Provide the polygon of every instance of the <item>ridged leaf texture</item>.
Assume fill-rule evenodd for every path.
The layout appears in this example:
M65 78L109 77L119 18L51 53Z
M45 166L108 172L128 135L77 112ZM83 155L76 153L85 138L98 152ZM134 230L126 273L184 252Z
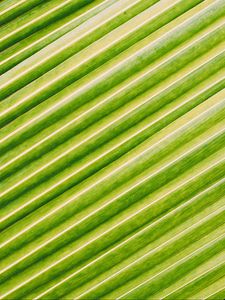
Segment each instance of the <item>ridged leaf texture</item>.
M163 299L167 300L190 299L224 300L225 294L225 0L1 0L0 6L0 299Z

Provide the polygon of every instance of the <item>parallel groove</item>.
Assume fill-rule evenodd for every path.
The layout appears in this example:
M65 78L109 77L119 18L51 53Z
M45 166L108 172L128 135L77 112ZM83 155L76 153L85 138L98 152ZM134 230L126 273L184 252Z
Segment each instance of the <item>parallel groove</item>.
M64 152L65 150L65 144L64 146ZM27 151L26 153L26 159L27 157ZM30 171L27 172L30 174ZM68 145L71 145L71 141L70 144ZM56 153L58 151L57 149ZM146 108L145 107L145 109L146 109ZM76 140L76 139L75 138L75 140ZM27 146L27 145L26 144L26 146ZM51 155L52 157L52 154ZM8 155L7 156L8 158ZM32 166L32 168L33 168L33 167Z
M180 145L182 144L182 141L178 132L182 132L184 141L188 142L187 141L191 138L194 138L195 136L196 135L192 135L193 129L195 134L200 133L202 129L203 130L209 126L216 120L218 120L218 115L220 112L224 114L225 108L224 109L225 101L220 101L222 102L212 107L208 110L209 114L207 111L203 113L203 117L199 116L191 122L188 123L192 124L191 123L194 125L190 126L186 125L182 127L181 128L177 133L175 131L173 135L175 139L173 141L171 136L170 138L170 142L167 144L165 141L165 145L163 144L164 140L166 141L166 137L162 140L161 144L162 146L161 150L159 146L160 144L157 142L156 144L157 148L156 152L151 154L152 158L152 162L157 162L155 154L160 155L160 149L163 156L162 157L166 154L170 153L169 151L173 151L175 149L173 145L173 143L178 142L177 137L178 137ZM121 172L122 168L120 167L121 168L116 168L112 172L112 176L107 179L107 176L105 182L108 182L108 186L107 189L111 189L113 187L111 179L116 178L118 179L117 174ZM136 173L138 169L138 168L143 171L148 166L146 165L142 166L143 162L141 158L142 158L146 157L142 154L139 159L139 165L136 163L134 167L133 167ZM14 186L11 186L7 187L7 181L5 187L4 191L1 196L2 196L2 201L7 198L6 198L8 193L13 193ZM209 101L209 105L208 102L204 103L203 108L207 105L207 106L212 105L216 102L213 98L214 101ZM165 152L163 150L165 146L166 145L171 145L171 149L168 147L168 152L163 153ZM154 143L153 146L148 149L147 148L147 153L150 153L151 149L154 149ZM130 162L128 161L129 162L124 164L124 169L127 169L127 164ZM199 132L197 132L196 127L197 123L199 127ZM21 183L22 183L18 182L15 186L16 189ZM135 151L136 161L138 161L137 151L136 153ZM132 171L132 163L133 165L132 159L130 161L131 169ZM148 164L151 162L150 157L145 162L149 161ZM187 131L187 134L185 134L185 127ZM123 181L128 180L123 177ZM103 176L102 182L104 182L104 178ZM92 203L94 200L92 196L92 198ZM31 177L32 173L28 176ZM157 159L159 159L159 156L157 156ZM130 177L133 174L129 174ZM196 112L199 114L198 110ZM87 193L86 195L85 193L86 197L87 199ZM221 109L220 111L220 107L221 105ZM218 110L217 112L217 108L218 106ZM188 117L185 116L187 119ZM101 178L100 181L98 182L101 182Z
M223 64L223 61L222 62ZM85 118L85 120L86 120L86 119Z
M210 296L206 299L209 300L223 299L225 294L225 289L221 288L223 289L219 289L216 293L209 295ZM223 286L223 282L225 281L223 281L221 286Z
M64 98L63 102L65 103L64 106L65 108L63 112L62 106L61 109L61 113L60 117L61 117L63 113L66 113L65 109L70 109L71 112L71 104L75 102L75 99L77 103L76 108L78 104L79 105L84 104L84 100L82 98L82 92L79 98L77 96L74 100L73 97L70 101L71 96L69 96L74 94L69 90L71 90L71 86L66 89L66 91L61 93ZM147 63L150 59L155 59L158 57L160 49L164 48L165 46L163 42L163 45L160 39L158 42L159 47L158 49L154 49L154 40L153 42L149 47L150 49L153 48L153 53L150 52L148 56L145 59ZM87 90L88 93L84 93L86 92L85 85L85 81L89 83L87 84L90 85L90 80L86 79L83 79L84 83L83 85L81 80L81 92L82 90L82 85L83 87L84 94L86 98L85 102L87 102L89 97L93 98L93 96L97 96L98 95L95 90L95 95L89 95L91 92L91 90ZM123 67L123 65L127 65L128 61L122 64L120 62L118 65L118 69L116 69L114 65L116 63L112 62L111 65L113 65L113 67L112 74L119 74L116 72L120 71L121 72L121 68L124 68ZM140 60L139 67L134 59L135 59L135 55L133 58L133 69L135 68L137 68L138 67L140 71L141 66L143 66L145 62L143 61L142 63ZM58 100L59 96L55 97L54 96L50 102L50 108L51 106L51 102L54 103L57 101L60 103L60 99ZM119 79L121 82L121 73L119 75L120 75L119 78L115 77L114 84L112 81L112 85L110 82L110 87L112 87ZM178 35L174 35L172 31L171 35L176 43L178 43L179 40L177 36ZM131 66L125 73L124 71L124 77L128 75L129 75L129 71L132 70ZM105 69L103 65L103 70L106 69L107 71L106 73L108 77L112 75L110 74L108 71L108 66L105 67ZM168 40L167 44L170 49L172 46L172 40ZM100 72L98 88L100 88L101 84L101 74ZM79 92L79 84L77 88L77 83L76 83L72 85L75 87L75 91L78 89ZM180 31L177 29L176 28L174 33L177 34ZM26 105L26 97L24 98L25 95L23 95L23 101L24 103L24 100ZM33 102L36 99L29 98L27 99ZM223 36L221 31L221 34L218 36L222 39ZM196 18L199 23L202 20L196 17ZM148 51L149 51L148 47L145 51L142 50L144 53ZM209 22L210 18L207 18L207 22ZM193 31L189 31L189 34L192 34L192 32ZM190 30L194 27L192 26L190 26ZM187 28L185 26L185 30L188 32ZM90 75L91 79L93 77L91 73ZM94 87L95 89L95 84L92 88L92 91ZM148 42L148 38L145 43L144 44ZM97 71L97 75L99 73L98 69ZM55 121L57 120L55 115ZM65 101L66 99L67 96L67 102ZM130 59L131 59L132 62L132 56ZM15 107L18 109L18 106ZM206 18L205 16L204 14L204 18ZM56 116L56 112L57 112L56 110L55 114ZM166 36L165 39L167 40ZM67 89L68 91L66 94ZM80 103L78 102L83 101ZM220 29L223 30L223 28ZM189 59L191 59L190 56ZM108 89L108 87L105 88ZM197 52L196 55L197 57ZM128 58L129 60L129 55Z
M96 273L96 271L93 271L95 270L93 269L97 267L95 266L93 266L93 268L89 270L86 271L86 275L85 279L86 281L91 277L93 277L93 272ZM73 285L77 283L76 282L74 278L75 277L79 278L78 277L79 273L78 271L76 275L76 273L69 277L70 281L72 279L74 280L70 282L73 284ZM175 215L173 214L176 214L176 210L172 212L172 216L169 212L168 217L169 217L170 214L171 220L172 220ZM166 218L167 216L165 216L162 218L162 222L166 222L163 224L167 224L168 219ZM160 221L160 218L156 224L158 223L159 229L160 227L161 219ZM85 267L83 271L84 272L87 268ZM93 264L90 264L89 269L91 266ZM179 211L181 208L181 207L177 210ZM168 230L168 228L166 229L164 230ZM61 296L59 295L57 294L57 296ZM63 284L65 281L64 279ZM180 219L179 221L181 221ZM170 226L171 226L170 224L169 228ZM98 270L98 268L96 269ZM55 294L54 296L56 296ZM174 224L173 225L174 227ZM98 272L100 271L97 271ZM79 283L80 285L80 282ZM59 285L60 287L60 284Z
M123 139L122 145L120 141L117 147L113 146L112 148L112 141L107 148L109 147L110 153L108 150L105 155L101 154L100 158L110 154L111 151L115 148L114 153L118 147L119 146L120 147L120 151L129 150L131 146L136 144L137 143L136 138L137 134L139 134L140 135L138 130L139 128L136 129L134 133L132 133L131 137L131 141L134 140L133 144L132 142L129 143L129 139L128 138L128 142L126 142L127 138L125 137L125 141ZM63 189L62 192L67 187L71 186L71 182L70 178L73 179L73 174L75 175L74 170L69 176L68 173L69 169L67 169L65 173L66 177L64 176L64 172L58 176L60 180L56 185L57 189L56 194L54 193L54 195L56 195L60 192L59 187L61 183L61 185ZM50 192L52 190L51 185L53 185L53 191L54 191L54 187L56 183L52 184L51 183L52 182L58 182L53 178L51 181L49 186L50 188L50 191L45 182L44 186L45 190L44 195L41 191L37 193L36 200L38 195L39 203L43 203L40 199L47 193L45 192ZM158 120L157 115L152 121L150 117L150 123L149 123L148 119L144 122L144 124L148 124L148 123L152 126L156 124L157 126L158 121L163 121L162 125L163 124L165 124L166 120L165 121L164 115L165 113L161 112L163 113L159 113L159 118ZM154 134L154 127L149 129L149 125L148 125L144 127L144 131L142 128L141 135L142 139L147 137L152 134L152 129ZM22 200L23 206L21 207L25 208L29 206L33 201L25 196L25 200ZM89 163L85 163L84 167L81 170L85 168L86 172L88 171L87 167L93 160L92 164L96 162L96 158L93 159L95 160L91 159ZM8 210L13 212L11 213L15 213L16 206L12 203L12 208ZM126 146L124 150L123 150L122 146L125 142L129 144L128 145L128 149ZM103 160L103 165L102 164L98 167L103 166L110 160L108 158L105 163ZM3 214L3 215L7 216L8 207L7 205L6 210ZM98 156L101 149L101 148L97 151ZM73 184L80 181L77 179L74 183L74 179ZM74 168L72 165L70 168L72 171ZM115 153L114 156L111 155L112 158L115 159ZM190 98L184 102L190 103L188 102ZM139 143L140 142L140 138L138 138ZM169 117L168 122L171 120ZM163 127L159 126L159 129ZM145 130L146 131L145 135L144 135ZM46 197L44 201L46 202ZM68 181L68 184L65 183ZM30 194L29 193L29 197L30 199ZM167 109L166 112L168 114ZM203 99L205 99L204 96ZM183 110L180 111L183 112ZM119 155L121 155L120 152ZM220 78L220 73L219 76ZM207 81L206 84L207 86ZM199 97L198 100L200 99ZM50 195L52 198L51 194ZM48 198L49 200L49 195Z
M31 286L29 283L29 288ZM43 275L42 278L43 280ZM35 282L36 282L36 281L35 280Z
M183 297L187 297L190 295L190 286L193 292L193 288L197 287L199 290L199 285L203 284L209 284L209 282L213 283L213 281L217 281L219 279L223 276L224 276L225 268L224 263L219 263L219 264L213 267L206 272L202 274L191 282L187 284L181 288L177 291L176 291L172 294L169 295L164 298L167 299L173 299L178 297L182 297L181 295L183 295Z
M18 18L14 21L12 21L4 26L2 28L0 36L0 41L1 43L0 50L7 48L16 42L26 37L40 29L46 25L70 13L77 9L81 6L94 0L85 1L81 0L77 0L73 1L69 0L56 0L54 1L47 1L47 3L44 3L24 14L22 18Z
M212 178L215 180L216 179L222 175L216 171L218 168L217 164L213 169L214 170L210 170L207 172L206 173L208 177L210 174L210 178ZM202 174L199 179L201 179L202 175L204 179L206 176L203 172L203 176ZM216 172L216 178L213 178L214 177L215 177L214 173L212 177L212 172ZM64 233L67 233L68 230L65 231L66 226L64 229ZM70 223L69 230L71 228L72 230L73 226L72 228ZM222 162L218 164L220 165L219 166L222 164L223 166L223 162ZM67 235L70 239L72 237L67 234ZM33 253L35 249L32 249L32 253ZM24 252L21 254L24 255ZM34 256L31 258L34 259ZM30 252L29 248L28 246L28 249ZM36 243L39 241L34 242ZM69 225L69 222L67 222L68 223ZM49 250L48 248L47 250ZM199 185L199 182L198 183ZM71 221L70 222L71 224ZM76 223L75 224L76 226ZM79 223L78 224L79 226ZM63 229L63 226L62 227ZM60 238L60 235L59 236ZM53 241L54 243L54 240ZM40 256L40 253L39 254Z
M28 2L25 0L21 0L17 1L13 0L8 0L10 1L2 1L2 3L0 3L0 23L1 25L11 20L25 12L30 9L44 1L42 0L32 0Z
M208 299L209 297L213 297L211 298L212 300L214 295L214 299L218 299L223 298L223 291L222 293L223 288L221 290L221 286L223 287L224 285L224 281L225 277L222 277L222 278L213 283L206 286L197 293L195 294L196 298L203 298ZM219 295L220 291L221 293L219 297ZM217 296L215 295L218 294Z
M106 101L103 97L102 106L100 101L97 105L94 105L94 111L92 106L88 109L84 110L84 113L82 113L82 107L79 115L78 112L76 112L67 118L66 121L58 122L54 128L48 131L53 135L55 131L58 133L65 135L67 139L70 137L71 133L79 133L79 127L75 132L74 126L78 126L77 125L75 121L79 121L80 118L84 115L84 119L83 123L87 124L88 120L89 120L93 119L92 115L93 116L96 110L99 111L100 117L105 117L103 116L110 113L108 106L112 107L112 101L116 97L112 95L114 98L110 99L108 96L109 99L106 98ZM25 123L24 128L15 130L9 135L2 138L2 144L5 139L6 142L5 147L3 143L1 149L1 150L6 149L10 146L19 142L21 143L27 134L26 135L24 134L28 131L27 130L25 126L31 122L30 120L29 123ZM223 51L220 56L217 57L219 61L213 62L209 65L209 72L212 72L217 69L224 65L224 58ZM194 73L196 78L195 80L202 80L202 79L199 75ZM200 70L199 74L202 74L203 76L207 76L211 73L207 74L205 73ZM81 132L81 129L85 129L84 125L81 123L82 126L80 130ZM223 49L223 43L221 48L221 46L220 45L218 50ZM116 109L118 107L113 107L111 111ZM15 136L18 131L19 137ZM124 98L124 93L122 89L122 95ZM56 145L55 141L51 142L55 145ZM121 97L116 99L122 100ZM93 121L97 121L96 117ZM14 143L13 139L17 139ZM207 70L205 66L205 72ZM126 94L128 91L130 90L126 90ZM9 141L11 137L12 141ZM10 129L5 128L9 131ZM183 82L183 86L184 84L186 82ZM20 130L24 129L22 132ZM106 111L104 114L104 110ZM89 115L85 116L89 113ZM213 57L215 54L214 52ZM58 131L55 130L56 128ZM46 137L46 132L45 135Z
M182 262L183 261L177 263L183 264L181 268L179 264L178 265L179 270L185 270L186 272L190 270L190 266L188 269L188 265L189 267L191 263L202 263L202 257L207 256L206 254L210 251L210 255L214 255L223 248L225 240L224 239L224 235L222 235L221 238L216 238L214 243L210 243L197 251L188 257L190 259L186 261ZM144 294L149 296L150 292L146 291L139 291L144 288L144 284L148 283L148 281L146 281L143 285L143 286L136 287L136 290L134 289L121 296L121 297L117 299L123 299L132 295L132 297L136 297L138 298L140 294L142 298ZM151 293L155 294L154 293L154 292L157 288L157 283L162 285L162 281L166 282L165 281L165 277L164 276L170 277L170 273L168 272L167 274L163 274L160 283L156 281L155 283L153 279L151 283L153 285L148 285L148 289L152 289ZM173 271L173 277L175 273L176 275L176 269L171 271ZM177 275L175 278L180 278L177 276L183 275L182 273ZM170 281L168 280L165 285L171 284L170 283ZM194 266L191 267L195 267L195 264ZM140 290L138 290L139 287Z
M150 9L145 12L139 16L131 20L130 24L126 24L121 28L119 27L115 32L113 31L108 37L106 36L100 43L95 43L90 47L85 50L83 55L84 63L82 68L81 61L81 56L79 53L78 63L76 57L70 59L65 66L64 70L67 70L66 66L69 66L69 71L70 76L65 78L67 80L68 84L71 76L73 73L73 79L79 79L83 73L92 68L97 66L101 63L113 56L119 53L148 34L157 29L160 26L159 19L162 24L167 22L169 18L173 18L175 14L179 15L180 11L175 9L176 7L181 8L179 1L177 5L172 5L171 11L172 15L171 17L169 13L170 9L165 9L167 14L158 9L161 7L156 6L154 10ZM43 102L43 97L46 97L46 93L42 93L43 87L41 91L42 100ZM54 90L48 88L48 94L54 92ZM45 77L44 77L38 81L40 81L45 84ZM34 97L32 96L33 101L37 101L40 97L36 100L37 95ZM52 76L55 81L55 72L54 71ZM171 3L166 4L169 8L171 7ZM61 71L60 67L59 65L60 74L59 74L62 78ZM121 37L116 34L117 32L122 35ZM71 65L74 65L75 60L75 66L71 69ZM165 5L164 3L159 5L162 7ZM26 94L22 93L22 97L26 96ZM10 103L10 97L7 101L7 103ZM100 55L95 55L100 51ZM116 46L112 48L111 44ZM53 80L53 88L55 84ZM157 18L159 13L160 18ZM79 69L75 72L77 67ZM111 38L114 37L115 41ZM106 48L105 45L109 45ZM100 58L96 59L96 56ZM49 76L52 74L48 74L48 78ZM97 48L97 53L96 52L96 46ZM94 58L92 57L94 53ZM4 103L3 108L4 110ZM17 108L18 111L18 105Z
M99 4L100 5L96 5L96 1L75 12L64 18L49 25L21 41L12 46L6 50L2 51L2 60L0 63L0 73L3 73L7 71L17 64L46 46L66 33L70 31L74 28L78 26L93 16L113 3L116 0L103 1L105 0L98 0Z
M0 74L0 193L0 299L224 299L225 269L225 51L225 0L219 0L73 0L25 1L3 0L0 4Z
M57 40L48 46L47 52L46 50L38 52L35 58L29 59L27 60L25 66L23 63L10 72L3 74L0 84L2 91L2 96L5 97L33 80L46 72L74 54L86 47L93 42L109 32L113 29L127 21L134 16L158 0L146 0L148 1L137 0L133 1L129 0L122 0L120 4L112 6L88 21L88 29L86 24L84 24L83 28L76 28L62 37L64 41ZM23 81L17 80L21 73Z

